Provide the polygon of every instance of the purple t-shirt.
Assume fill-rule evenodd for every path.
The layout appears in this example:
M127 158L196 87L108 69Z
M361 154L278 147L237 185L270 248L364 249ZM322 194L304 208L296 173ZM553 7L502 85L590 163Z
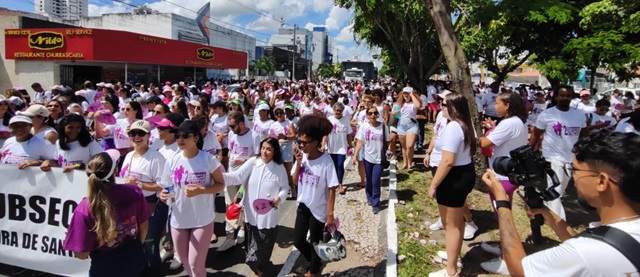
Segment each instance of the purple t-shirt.
M95 223L95 219L90 213L89 203L86 197L81 201L75 210L64 242L63 249L78 252L104 251L116 248L122 243L127 236L137 238L139 230L138 226L148 220L150 213L145 199L141 191L138 187L131 185L116 185L108 189L107 193L116 217L117 226L116 230L118 234L114 242L104 245L100 248L96 233L94 232Z

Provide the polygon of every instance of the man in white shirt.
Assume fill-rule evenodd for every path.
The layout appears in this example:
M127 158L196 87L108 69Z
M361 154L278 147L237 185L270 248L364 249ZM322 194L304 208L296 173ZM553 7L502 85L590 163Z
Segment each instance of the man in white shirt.
M597 211L601 221L594 225L605 226L622 231L636 241L640 241L640 194L637 189L637 181L640 176L640 164L635 161L640 154L640 136L633 134L614 133L607 131L600 131L578 141L572 151L574 155L572 163L567 165L558 175L571 175L575 181L578 196L583 207ZM555 247L527 256L516 230L512 213L507 201L508 197L499 181L492 172L488 171L482 178L496 198L495 204L498 214L502 255L512 276L638 276L639 270L620 251L603 241L590 237L576 237L575 231L562 219L547 208L531 210L530 216L541 214L544 218L545 223L549 225L563 243Z
M51 100L51 96L52 96L50 91L45 91L42 86L41 84L36 82L31 85L31 88L37 93L34 95L34 99L33 103L36 103L44 105L49 101Z
M500 92L500 84L497 82L493 82L490 86L490 90L487 90L486 94L482 98L481 103L484 108L484 115L485 119L490 118L498 123L503 119L498 116L495 107L496 100Z

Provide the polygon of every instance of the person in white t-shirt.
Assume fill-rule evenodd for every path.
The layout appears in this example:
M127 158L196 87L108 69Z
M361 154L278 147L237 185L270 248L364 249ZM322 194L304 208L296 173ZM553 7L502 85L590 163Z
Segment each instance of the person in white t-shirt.
M640 242L640 195L637 191L637 181L640 176L640 167L636 160L640 153L640 135L615 133L601 130L581 139L573 147L572 162L566 165L557 175L565 175L574 179L579 202L585 209L597 212L600 219L594 226L607 226L623 231ZM495 196L499 214L500 242L503 247L502 254L507 264L509 273L513 276L637 276L639 271L619 250L600 240L589 237L576 237L577 233L561 218L548 208L534 209L529 212L530 217L541 213L545 222L556 233L562 244L527 256L516 230L513 216L507 201L508 197L498 179L488 170L483 177L483 181Z
M390 136L388 127L378 121L379 113L375 107L372 107L367 110L367 115L370 123L359 128L356 136L358 143L354 152L354 156L351 162L355 165L358 153L364 153L362 158L365 168L365 173L366 177L365 190L368 202L372 208L374 215L380 211L380 196L382 173L384 169L382 167L382 156L387 154L383 153L384 145L390 141ZM364 147L364 151L360 150Z
M274 112L277 120L271 124L269 137L278 139L282 158L283 164L287 172L291 172L294 158L293 155L293 143L297 136L296 129L293 123L286 118L284 107L275 107ZM293 186L293 181L291 176L289 176L288 183L291 190L296 189Z
M498 157L510 156L509 151L528 144L528 129L525 123L527 117L525 109L525 104L521 96L516 93L506 92L500 94L496 102L495 109L498 115L504 119L497 125L489 118L485 119L484 127L491 131L486 137L482 137L478 140L480 148L493 148L492 156L489 159L489 168L493 170L494 162ZM489 261L481 263L481 267L488 272L496 274L508 274L507 266L499 256ZM511 184L507 176L496 175L508 196L510 201L512 201L513 193L517 190L517 185ZM491 248L499 250L499 248L483 243L482 249ZM491 203L495 200L494 195L490 194ZM499 251L487 251L490 253L496 253ZM497 212L494 207L494 211L497 217Z
M530 132L533 132L533 129L536 121L539 114L546 110L549 103L545 100L545 95L541 92L536 92L535 95L535 101L533 102L533 106L531 111L527 119L527 124L529 127Z
M149 144L149 140L151 129L150 123L144 120L138 120L131 125L128 132L128 136L131 141L134 148L124 157L122 168L119 175L124 179L126 184L136 185L142 190L152 215L149 219L148 231L144 243L145 252L149 266L149 271L151 275L161 275L161 264L159 248L161 238L166 226L168 211L167 205L163 203L158 203L157 193L163 189L159 185L165 165L165 158L156 150L150 149Z
M55 144L57 152L57 162L54 166L63 168L63 172L68 172L77 169L84 169L92 156L104 151L100 145L96 142L90 134L82 116L72 113L63 117L59 125L60 132L58 141ZM41 168L46 171L46 165L42 164Z
M484 108L484 117L486 118L488 117L497 122L501 120L497 114L495 110L495 103L500 91L500 85L498 82L494 82L490 85L490 89L487 89L485 94L483 96L481 102Z
M294 245L310 264L310 269L306 276L316 277L321 275L322 261L314 249L313 244L318 243L322 238L322 234L325 227L335 227L334 216L335 192L339 184L335 168L329 155L318 150L323 138L331 133L333 127L330 121L320 115L308 115L301 118L298 124L298 131L299 137L298 144L299 148L294 148L296 161L293 169L294 183L298 188L297 203L298 205L294 233ZM307 242L307 231L310 235Z
M415 148L415 143L418 137L419 128L417 118L417 111L422 107L422 103L417 92L410 87L406 87L402 89L402 94L398 96L397 102L400 107L400 111L394 111L394 114L399 112L400 116L397 127L397 134L402 148L403 166L398 169L404 169L411 170L413 166L413 159Z
M610 100L611 104L610 113L614 116L619 120L620 116L621 116L621 112L624 106L620 91L617 89L615 89Z
M288 173L284 167L279 142L274 138L268 138L261 142L260 154L251 158L236 171L223 174L226 184L245 183L243 202L244 221L246 225L246 230L249 235L245 249L245 262L257 276L264 276L276 241L279 216L277 207L288 194ZM252 203L259 199L269 200L272 207L265 213L259 211L268 207L256 206Z
M640 110L636 110L631 116L620 120L617 125L615 129L615 132L627 133L634 133L640 135Z
M190 119L201 128L201 133L203 140L203 146L202 150L211 154L219 158L222 151L220 143L216 134L209 130L210 123L208 117L203 115L197 115Z
M444 116L449 122L442 131L441 140L436 140L434 147L442 156L438 165L432 169L433 178L428 192L429 196L437 200L441 219L445 229L447 262L445 269L428 274L430 277L441 276L458 276L457 262L461 249L465 226L464 215L464 206L467 196L471 191L475 183L475 169L472 159L476 146L471 116L469 112L468 101L461 93L451 91L445 98L442 104Z
M24 115L16 115L9 121L9 128L13 136L6 140L2 148L1 153L0 164L11 164L18 165L20 170L30 166L40 166L46 161L51 161L56 160L55 149L49 142L39 137L34 136L30 132L32 125L32 119Z
M589 113L586 115L587 119L587 125L586 129L589 131L596 129L604 129L613 130L617 123L616 119L613 117L606 114L610 111L610 102L604 99L600 99L595 103L596 109L594 112Z
M189 264L184 267L189 276L206 276L206 269L205 264L209 248L210 240L214 231L214 201L214 194L223 190L225 185L222 173L222 166L216 157L199 149L203 143L198 126L190 121L184 121L178 128L175 134L181 153L175 155L165 163L161 184L164 188L160 195L161 200L166 203L170 198L171 214L170 221L173 243L181 261Z
M575 108L582 111L586 114L590 113L595 112L596 108L595 102L591 98L591 94L588 90L584 89L580 92L580 101L577 102Z
M254 119L252 130L258 141L261 141L269 137L269 131L273 122L274 122L270 117L270 109L269 105L265 104L259 104L258 109L259 113L257 118Z
M566 86L561 86L556 93L555 98L557 105L544 111L539 115L535 125L534 133L530 136L529 146L536 148L544 133L544 139L542 139L542 155L551 165L552 170L556 173L561 185L555 188L560 195L563 195L569 181L567 176L560 174L564 165L570 163L572 155L571 150L574 144L578 141L579 137L586 134L586 120L583 112L570 107L570 103L573 95L573 88ZM566 218L563 206L559 198L545 203L549 208L564 219ZM549 176L547 181L549 188L554 184Z
M437 93L438 93L436 87L432 84L434 84L434 80L429 80L429 84L427 87L427 96L428 116L428 120L435 123L437 114L438 113L437 104L435 97Z
M333 105L334 115L328 118L333 126L331 133L327 136L325 138L323 142L323 148L327 150L333 160L339 183L338 191L341 195L347 193L343 186L344 168L344 163L348 153L348 149L352 147L353 138L351 134L352 130L350 123L349 117L344 115L344 105L341 103L337 103Z

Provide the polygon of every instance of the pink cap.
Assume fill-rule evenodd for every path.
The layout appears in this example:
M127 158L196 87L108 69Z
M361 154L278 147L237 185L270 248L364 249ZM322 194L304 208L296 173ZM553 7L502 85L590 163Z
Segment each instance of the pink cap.
M156 125L158 126L156 127L169 127L173 129L174 129L178 128L169 120L165 118L163 118L163 119L159 121Z
M587 95L591 96L591 94L589 90L583 89L582 91L581 89L580 95L581 97Z

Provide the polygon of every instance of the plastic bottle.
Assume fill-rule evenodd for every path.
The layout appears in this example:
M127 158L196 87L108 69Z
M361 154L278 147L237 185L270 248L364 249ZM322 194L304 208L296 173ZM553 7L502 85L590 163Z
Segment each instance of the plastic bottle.
M173 205L175 202L175 194L174 187L172 186L168 186L170 187L166 187L165 189L169 195L169 196L166 202L168 206L169 205Z

